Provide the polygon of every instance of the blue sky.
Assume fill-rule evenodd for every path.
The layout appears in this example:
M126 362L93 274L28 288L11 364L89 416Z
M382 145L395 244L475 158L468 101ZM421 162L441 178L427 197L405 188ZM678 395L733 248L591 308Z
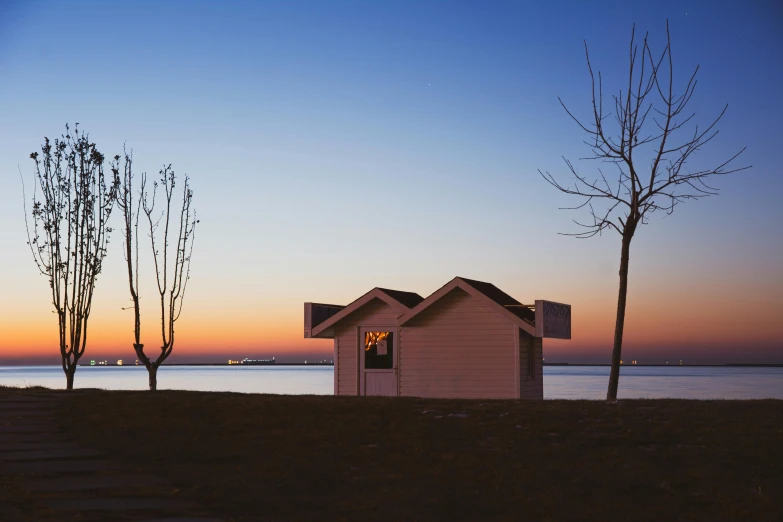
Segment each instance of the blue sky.
M755 168L716 182L723 195L683 206L672 218L656 218L639 232L632 248L628 349L669 351L717 342L725 358L743 337L736 331L715 332L710 318L730 307L766 309L760 320L748 310L746 325L765 332L758 358L780 358L783 327L768 320L783 309L783 258L780 147L783 142L783 105L778 99L783 77L783 10L777 2L598 2L11 2L0 0L0 247L4 253L0 328L33 328L52 322L46 306L46 283L36 273L25 247L19 168L29 183L29 153L64 130L65 122L80 122L108 155L120 151L124 143L134 150L137 168L153 172L165 163L191 176L200 217L191 298L180 329L211 323L213 333L193 335L181 348L220 347L220 359L254 353L326 353L331 345L300 339L302 301L346 303L376 285L428 294L456 275L491 281L523 301L545 298L574 303L588 337L551 345L553 357L607 360L613 322L619 242L613 235L582 242L556 234L571 231L571 214L557 208L572 203L541 180L537 169L566 174L561 157L585 157L584 137L558 105L558 95L581 116L589 114L589 80L584 62L583 39L589 44L594 66L602 70L610 94L626 75L629 30L649 31L653 49L663 49L666 18L671 24L677 78L682 82L698 63L701 67L693 108L704 123L729 103L719 136L693 164L717 164L733 151L749 146L742 162ZM128 344L120 250L112 253L101 279L94 323L106 325L93 349L115 350ZM681 322L688 303L707 311L695 318L688 337L634 338L633 326L649 334L652 318L661 325Z

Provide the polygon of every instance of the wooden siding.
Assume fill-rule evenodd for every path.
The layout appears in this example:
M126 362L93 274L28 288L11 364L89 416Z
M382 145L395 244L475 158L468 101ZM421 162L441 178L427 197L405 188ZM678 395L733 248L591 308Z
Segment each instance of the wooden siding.
M399 348L399 364L400 396L459 398L517 398L517 359L515 332L519 330L499 314L489 309L461 289L455 289L419 315L409 324L401 328Z
M338 342L338 338L334 336L333 343L334 347L333 360L333 382L334 388L333 392L335 396L339 394L339 361Z
M337 343L335 365L335 378L337 382L336 395L358 395L359 391L358 382L359 375L358 360L358 350L357 327L362 326L387 326L396 328L399 313L384 302L378 299L374 299L361 308L346 317L335 325L335 339Z
M543 390L542 339L533 337L519 329L519 352L520 374L519 378L520 392L520 399L543 400Z

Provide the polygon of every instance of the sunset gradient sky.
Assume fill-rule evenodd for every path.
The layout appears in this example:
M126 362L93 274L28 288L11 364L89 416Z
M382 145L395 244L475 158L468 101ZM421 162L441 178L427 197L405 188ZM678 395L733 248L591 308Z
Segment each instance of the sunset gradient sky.
M583 135L558 104L559 95L580 115L589 114L589 84L582 43L585 38L610 94L615 92L627 71L627 46L632 24L649 33L653 49L662 50L667 17L671 22L677 86L700 64L699 82L692 105L703 125L729 103L718 138L698 154L693 166L717 164L744 145L749 147L741 163L754 165L751 170L715 181L722 195L691 203L639 230L632 247L624 358L648 362L783 362L783 171L783 102L783 8L779 2L256 2L61 2L0 0L0 364L59 363L55 322L46 278L38 274L26 244L20 171L30 191L33 166L28 154L63 132L65 122L79 122L108 157L131 147L137 171L155 172L165 163L191 176L199 218L192 275L172 360L178 362L266 356L292 361L331 355L331 341L302 339L303 301L346 304L376 285L428 295L456 275L491 282L523 302L546 298L573 305L573 341L545 341L546 361L609 362L614 323L620 243L615 234L582 241L557 234L574 230L571 219L582 215L557 209L575 203L544 183L536 169L566 175L561 155L575 160L588 154ZM94 300L86 358L133 358L131 312L119 233L115 233ZM145 345L156 345L151 289L142 290Z

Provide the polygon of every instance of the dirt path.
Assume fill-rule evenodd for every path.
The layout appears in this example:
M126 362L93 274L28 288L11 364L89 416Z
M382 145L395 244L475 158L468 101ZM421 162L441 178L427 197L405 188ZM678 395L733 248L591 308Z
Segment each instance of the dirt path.
M16 492L12 497L0 501L0 519L7 521L50 520L168 522L223 522L223 519L205 517L202 509L176 497L177 490L167 479L136 471L91 448L82 447L74 443L57 423L55 412L64 399L63 394L56 392L17 394L0 391L0 479Z

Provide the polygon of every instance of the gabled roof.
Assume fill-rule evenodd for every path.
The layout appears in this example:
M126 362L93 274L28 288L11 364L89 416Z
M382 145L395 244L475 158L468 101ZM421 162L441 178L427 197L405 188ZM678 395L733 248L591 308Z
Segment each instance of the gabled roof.
M378 288L374 288L342 309L338 312L312 328L312 337L316 337L323 332L333 326L338 322L374 299L380 299L396 310L401 314L408 311L414 304L422 302L424 299L417 294L410 292Z
M459 278L498 304L505 307L520 318L534 324L535 320L535 312L528 306L524 305L492 284L465 278Z
M409 308L413 308L425 299L417 293L395 290L380 288L376 290L380 290L404 305Z
M531 335L535 335L535 329L534 325L535 315L532 310L490 283L483 282L459 277L455 278L401 316L399 321L399 325L404 325L452 291L459 288L480 301L485 305L518 326Z

